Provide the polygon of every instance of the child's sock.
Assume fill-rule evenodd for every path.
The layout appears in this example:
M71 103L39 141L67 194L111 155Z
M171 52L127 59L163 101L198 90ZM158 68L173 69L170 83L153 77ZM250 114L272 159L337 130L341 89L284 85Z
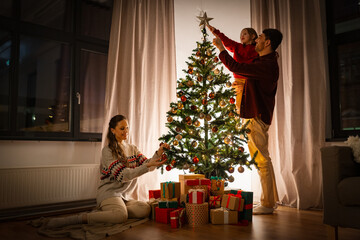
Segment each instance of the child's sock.
M64 217L54 218L50 219L47 225L50 228L56 228L65 226L70 225L81 224L82 222L82 215L80 214L78 215L76 215Z

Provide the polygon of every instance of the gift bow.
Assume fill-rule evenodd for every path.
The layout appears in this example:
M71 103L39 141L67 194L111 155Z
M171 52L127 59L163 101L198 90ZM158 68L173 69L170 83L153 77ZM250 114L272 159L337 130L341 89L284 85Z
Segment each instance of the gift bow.
M203 189L191 189L187 192L192 196L193 203L197 203L197 192L202 192L203 194L203 202L205 202L205 190Z
M214 199L212 200L210 199L209 203L210 201L210 206L212 206L216 207L216 202L219 201L220 201L221 196L210 196Z

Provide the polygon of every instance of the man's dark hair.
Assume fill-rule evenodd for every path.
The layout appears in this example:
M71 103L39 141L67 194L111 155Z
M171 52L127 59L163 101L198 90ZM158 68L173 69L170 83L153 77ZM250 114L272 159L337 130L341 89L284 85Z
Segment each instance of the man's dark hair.
M275 29L269 29L271 28L263 30L263 32L265 35L265 39L268 40L268 38L271 42L271 46L273 51L275 51L278 47L282 41L283 36L281 32L279 30Z

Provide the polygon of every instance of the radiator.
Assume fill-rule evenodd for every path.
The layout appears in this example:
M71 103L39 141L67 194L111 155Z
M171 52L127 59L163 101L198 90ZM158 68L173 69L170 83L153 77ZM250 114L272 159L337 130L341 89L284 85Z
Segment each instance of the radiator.
M99 181L99 164L87 164L85 165L55 166L47 167L12 168L0 169L0 209L4 209L39 205L65 202L92 199L96 198L96 191Z

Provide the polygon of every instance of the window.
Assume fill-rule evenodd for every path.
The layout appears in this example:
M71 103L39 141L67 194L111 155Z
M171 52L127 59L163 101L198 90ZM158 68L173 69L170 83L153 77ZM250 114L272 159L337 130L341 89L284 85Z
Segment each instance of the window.
M360 135L360 45L360 0L348 0L342 1L338 0L326 1L327 7L328 44L331 94L332 126L332 139L344 139L351 135Z
M52 140L86 140L97 141L101 140L103 124L107 60L113 0L4 0L0 4L0 139Z

